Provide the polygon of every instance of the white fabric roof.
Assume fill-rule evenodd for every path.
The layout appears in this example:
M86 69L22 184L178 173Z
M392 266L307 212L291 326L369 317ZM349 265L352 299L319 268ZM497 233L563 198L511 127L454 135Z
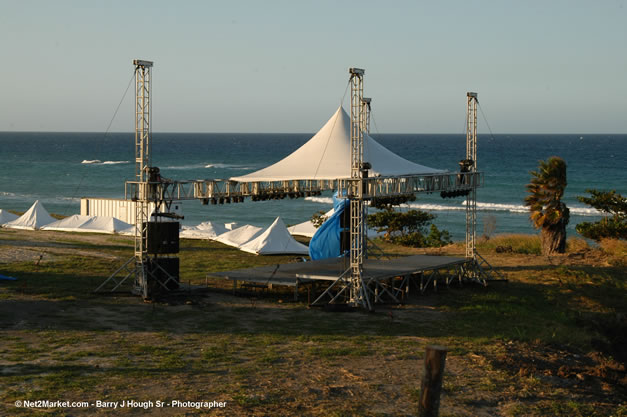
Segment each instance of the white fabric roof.
M133 227L129 224L124 222L116 218L108 216L89 216L73 215L64 219L54 222L42 227L42 230L64 231L73 232L106 233L119 233Z
M214 239L217 241L227 245L232 246L239 248L246 243L255 238L263 232L263 228L250 225L245 225L236 229L229 231L218 236Z
M304 222L287 228L288 232L292 235L296 235L308 237L312 237L318 229L316 228L311 220L309 220ZM333 208L326 213L322 216L326 219L330 217L334 212Z
M19 216L16 215L12 213L2 209L0 209L0 225L10 222L17 219Z
M3 227L6 227L18 229L23 229L36 230L57 220L51 217L43 205L38 199L29 209L28 211L18 218L3 225Z
M65 231L71 232L80 231L79 227L89 220L91 218L88 216L77 215L73 215L63 219L59 220L49 224L42 227L42 230Z
M277 217L273 223L264 231L255 238L240 246L240 250L251 253L263 255L282 254L297 254L308 255L310 251L308 247L296 241L289 233L284 223L280 217Z
M228 231L224 225L210 221L206 221L196 226L183 226L182 230L180 233L180 238L197 239L214 239L218 236Z
M114 217L108 216L94 216L80 226L78 231L84 232L101 233L118 233L127 229L132 226L131 225L118 219Z
M327 179L350 178L351 174L350 118L341 105L336 112L318 132L307 142L291 154L273 165L252 173L237 177L232 177L231 180L243 182L309 179ZM369 176L392 176L416 174L430 174L444 171L411 162L391 152L366 134L364 138L364 162L369 162L373 168L369 171Z

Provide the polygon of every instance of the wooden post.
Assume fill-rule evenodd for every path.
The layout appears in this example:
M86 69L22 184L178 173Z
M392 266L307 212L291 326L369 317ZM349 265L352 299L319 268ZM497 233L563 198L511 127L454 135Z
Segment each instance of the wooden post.
M425 352L425 365L424 374L422 379L420 396L418 410L418 417L438 417L439 413L440 393L441 389L447 351L447 347L431 345L426 347Z

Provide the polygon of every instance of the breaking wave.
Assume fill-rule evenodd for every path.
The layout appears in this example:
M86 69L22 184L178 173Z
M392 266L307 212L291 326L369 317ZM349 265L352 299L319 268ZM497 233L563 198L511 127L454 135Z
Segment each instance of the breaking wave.
M496 203L477 202L477 211L483 211L506 212L515 213L528 213L529 209L523 205ZM466 200L457 205L449 205L426 203L416 203L412 202L402 206L428 211L464 211L466 207ZM600 216L603 214L594 208L580 207L569 207L570 213L574 215L587 216ZM333 205L333 199L330 197L306 197L305 200L310 202Z
M162 169L167 170L191 170L207 168L222 169L252 169L252 167L248 166L232 164L216 163L195 163L197 164L181 165L177 165L167 166Z
M110 165L125 164L131 162L129 161L103 161L105 162L98 160L84 160L80 163L83 164L102 165Z
M167 166L162 169L166 170L187 170L200 169L205 168L205 164L201 163L200 164L180 165L171 166Z
M330 197L305 197L305 200L317 203L333 205L333 199Z
M206 168L230 169L253 169L253 168L249 166L232 164L216 163L210 163L203 166Z
M125 164L131 162L129 161L105 161L101 163L104 165L108 165Z
M493 203L477 202L477 211L491 211L517 213L528 213L529 211L528 207L522 205L498 203ZM432 204L409 203L409 207L415 208L423 210L442 211L464 211L466 206L466 201L464 201L459 205L455 206ZM584 216L599 216L603 214L594 208L578 207L569 207L570 213L572 214Z

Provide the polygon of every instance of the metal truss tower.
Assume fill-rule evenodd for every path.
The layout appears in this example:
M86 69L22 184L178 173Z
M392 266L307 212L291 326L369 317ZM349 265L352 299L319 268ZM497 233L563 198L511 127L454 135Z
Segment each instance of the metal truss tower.
M364 133L369 134L370 132L370 119L371 105L372 99L370 98L363 98L362 101L362 112L364 116L363 119L364 124L363 129Z
M466 147L466 159L463 163L462 170L473 173L477 172L477 111L478 97L477 93L469 92L467 94ZM476 184L473 184L466 199L466 258L474 258L476 253Z
M364 148L364 128L366 124L366 113L363 109L366 107L363 96L363 78L365 70L357 68L349 68L351 87L351 112L350 116L351 126L351 180L348 195L350 203L350 289L349 302L354 305L363 307L372 310L368 288L363 281L363 263L365 255L365 233L366 227L363 179L364 174L367 170L367 165L363 162Z
M151 223L151 210L155 210L155 216L167 215L159 212L164 204L167 209L172 198L165 196L163 186L159 179L158 168L151 167L151 70L154 62L142 60L134 60L136 89L135 112L135 181L127 181L126 198L134 203L135 217L134 257L130 259L95 290L97 293L111 283L109 291L116 291L129 277L134 277L132 292L148 300L159 287L169 290L178 286L178 264L170 259L169 267L165 266L168 260L159 262L164 258L158 259L158 255L178 252L178 233L174 233L176 239L163 234L165 227L157 227L162 225ZM172 223L168 230L178 232L178 223Z
M145 298L149 298L148 281L148 260L147 245L148 233L150 188L148 182L148 169L151 165L151 69L154 62L134 59L136 84L135 129L135 171L138 188L137 199L135 205L135 265L136 269L134 291L139 293Z

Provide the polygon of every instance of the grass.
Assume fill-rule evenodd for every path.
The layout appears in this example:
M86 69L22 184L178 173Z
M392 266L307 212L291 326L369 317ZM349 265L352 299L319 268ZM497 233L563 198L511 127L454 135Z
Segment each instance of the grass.
M0 265L0 273L18 277L18 281L0 284L0 415L31 415L31 411L10 406L17 399L69 398L73 400L131 398L150 401L164 398L226 400L230 406L214 415L414 415L425 345L442 344L449 348L443 391L441 415L625 415L626 393L620 382L624 331L626 275L620 264L625 252L624 242L604 242L597 248L577 240L569 242L570 254L553 261L534 254L535 237L498 236L482 243L479 250L508 277L509 282L478 286L453 287L410 299L405 306L379 306L376 312L333 313L308 308L304 303L280 302L274 297L233 297L222 292L149 304L129 295L101 296L90 292L132 253L132 239L102 236L102 245L90 237L59 234L70 250L41 265L23 261ZM261 257L242 253L217 243L184 240L181 246L181 280L204 285L206 272L289 262L293 257ZM585 251L600 260L596 265L571 262L569 255ZM385 246L398 255L420 252L413 249ZM36 239L36 235L9 234L7 240ZM459 256L461 246L453 245L439 252ZM184 409L178 414L201 415L209 410ZM496 246L511 245L512 253L496 254ZM95 410L76 410L71 415L91 415ZM63 410L48 410L54 415L64 415Z

